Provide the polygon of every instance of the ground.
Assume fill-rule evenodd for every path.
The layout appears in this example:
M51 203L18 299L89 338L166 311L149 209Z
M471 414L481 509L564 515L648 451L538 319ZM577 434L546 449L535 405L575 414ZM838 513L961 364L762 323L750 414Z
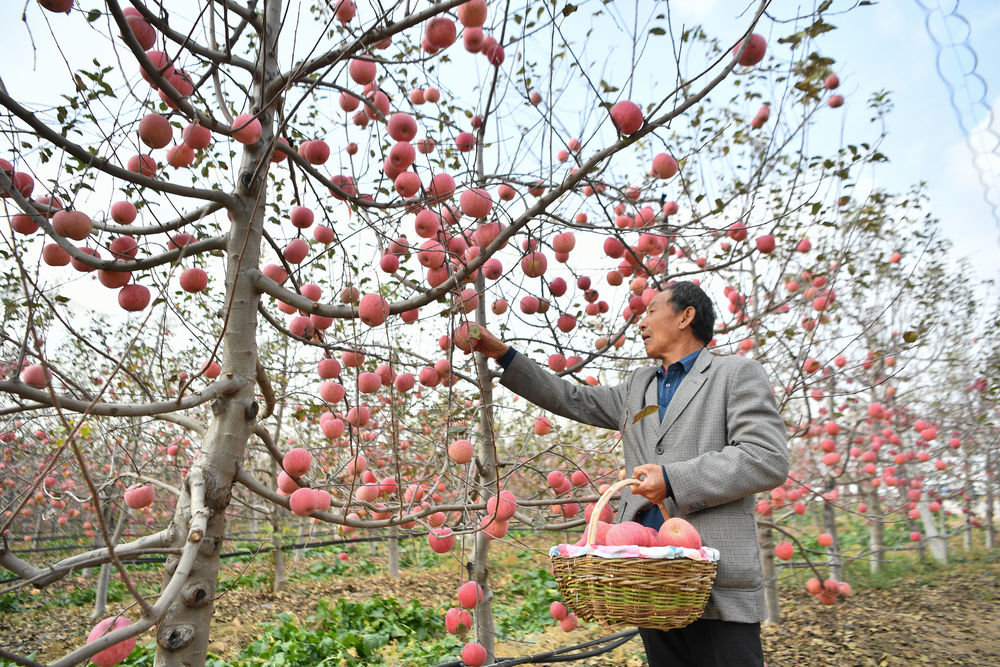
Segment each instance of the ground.
M857 583L853 597L830 607L822 606L791 579L782 578L782 623L765 626L763 634L766 661L771 667L803 665L1000 665L1000 556L995 552L966 557L958 553L946 569L917 563L906 574ZM376 594L406 602L417 600L428 607L451 606L455 589L462 579L461 562L446 557L436 564L405 567L397 580L378 570L367 573L351 570L346 577L333 568L325 578L291 577L287 590L275 595L268 590L266 559L243 565L226 565L225 579L241 583L219 592L213 626L210 653L229 659L261 634L259 624L272 622L279 611L291 610L304 619L320 599L364 600ZM61 604L53 604L51 594L22 595L16 608L5 607L0 619L0 648L21 652L39 650L38 660L54 659L82 639L93 623L88 617L88 606L73 604L72 592L56 589ZM598 626L586 624L567 634L551 622L543 630L498 642L498 653L503 656L524 656L580 643L609 634ZM546 559L540 549L527 559L505 546L498 548L495 571L499 579L498 592L534 562L543 567ZM644 662L638 637L610 653L570 663L588 667L620 665L640 667ZM315 552L290 568L301 574L311 567L341 566L334 553ZM375 562L384 556L384 548L373 556L366 545L351 557ZM155 571L139 573L153 583ZM440 662L458 659L456 655L441 655ZM381 664L392 664L391 651Z

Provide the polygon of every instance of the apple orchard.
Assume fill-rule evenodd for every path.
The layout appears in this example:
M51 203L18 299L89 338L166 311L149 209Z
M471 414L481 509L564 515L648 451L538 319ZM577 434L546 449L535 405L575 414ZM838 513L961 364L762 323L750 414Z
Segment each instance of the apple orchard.
M103 564L131 593L75 650L51 664L117 664L137 641L156 641L156 664L201 664L206 657L219 562L229 533L324 525L344 536L382 536L395 554L413 533L454 564L460 586L441 632L467 630L464 663L482 665L495 653L489 546L512 530L582 530L586 506L622 475L619 435L552 417L495 387L496 366L467 350L477 322L571 382L611 385L644 359L635 326L653 294L672 280L697 280L713 295L719 314L715 351L752 356L766 366L788 428L793 470L785 484L757 499L770 617L780 619L779 588L798 585L804 567L817 604L850 604L844 562L861 558L877 569L899 549L945 558L944 537L960 532L993 547L996 456L997 332L987 330L983 292L952 257L920 188L897 194L878 188L891 95L852 96L864 74L842 73L822 42L841 11L865 11L851 2L823 2L812 15L781 2L751 3L718 35L671 18L669 3L327 2L200 0L178 3L40 0L3 10L5 22L31 34L37 57L60 63L53 80L33 81L27 56L4 69L25 68L0 84L3 304L0 441L0 564L8 573L4 591L44 586ZM167 557L158 590L137 587L128 561L144 554ZM61 560L32 546L59 535L82 548ZM865 536L861 549L842 547L845 525ZM552 616L570 632L575 618L554 602Z

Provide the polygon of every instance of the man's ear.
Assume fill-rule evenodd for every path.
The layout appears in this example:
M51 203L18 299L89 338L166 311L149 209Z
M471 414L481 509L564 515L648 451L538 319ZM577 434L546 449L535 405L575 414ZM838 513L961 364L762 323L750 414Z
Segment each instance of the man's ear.
M696 314L696 309L692 306L686 307L681 315L681 319L679 325L679 327L683 329L688 327L692 324Z

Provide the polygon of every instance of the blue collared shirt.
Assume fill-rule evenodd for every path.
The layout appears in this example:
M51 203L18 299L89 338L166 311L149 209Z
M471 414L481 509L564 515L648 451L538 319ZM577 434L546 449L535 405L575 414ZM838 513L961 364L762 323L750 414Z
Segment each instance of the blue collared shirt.
M665 369L661 366L656 372L658 387L658 397L659 417L662 422L670 403L680 384L692 367L701 352L700 349L671 364ZM653 507L639 513L636 517L636 521L643 525L658 529L663 523L664 519L658 507ZM665 467L661 466L666 489L666 498L673 498L673 493Z
M700 349L673 363L666 370L661 366L657 370L659 417L662 421L673 396L681 382L690 370L701 351Z

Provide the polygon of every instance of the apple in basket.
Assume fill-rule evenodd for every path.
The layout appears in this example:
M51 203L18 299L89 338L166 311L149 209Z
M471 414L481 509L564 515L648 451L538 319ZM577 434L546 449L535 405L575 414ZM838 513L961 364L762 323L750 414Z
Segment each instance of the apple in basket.
M659 537L660 543L664 546L674 546L692 549L699 549L702 545L702 541L700 535L693 525L687 521L678 517L672 517L665 521L659 530Z
M616 545L621 546L634 545L642 547L657 546L657 544L650 544L651 535L645 526L632 521L625 521L611 526L607 532L606 543L609 545Z
M607 534L612 525L609 522L599 521L597 523L594 545L603 545L607 544ZM586 538L586 531L575 544L578 546L585 546Z

